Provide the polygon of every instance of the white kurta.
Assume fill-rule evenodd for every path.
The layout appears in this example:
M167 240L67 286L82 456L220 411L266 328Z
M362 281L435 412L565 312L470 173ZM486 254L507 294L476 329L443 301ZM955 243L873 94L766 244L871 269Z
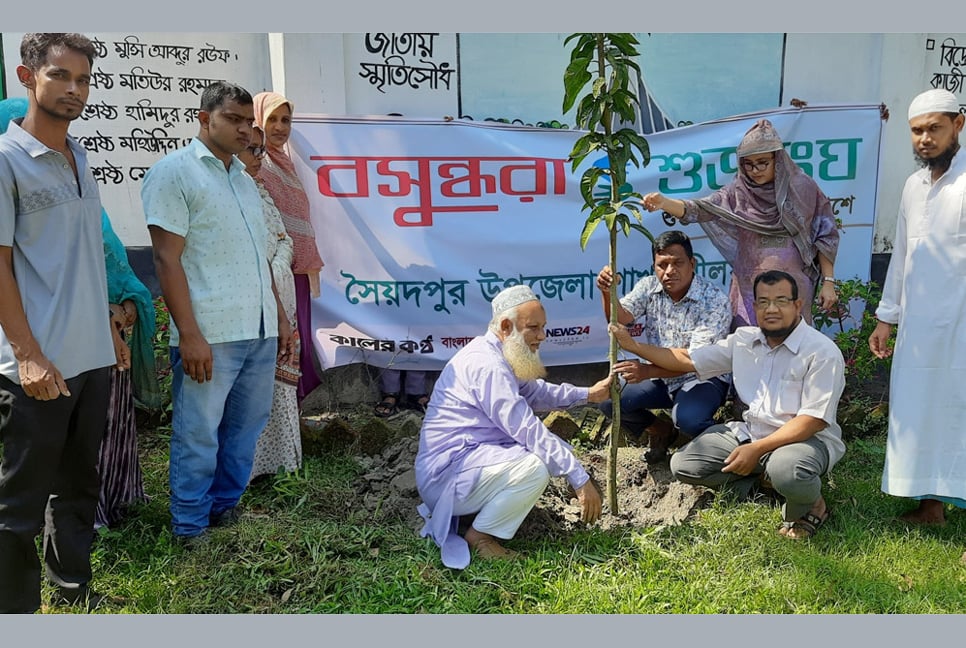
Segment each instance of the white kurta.
M966 203L966 153L959 151L948 170L934 185L927 169L909 176L902 193L895 242L881 300L875 314L881 321L898 324L896 348L892 366L888 442L881 488L888 494L905 497L932 495L966 499Z

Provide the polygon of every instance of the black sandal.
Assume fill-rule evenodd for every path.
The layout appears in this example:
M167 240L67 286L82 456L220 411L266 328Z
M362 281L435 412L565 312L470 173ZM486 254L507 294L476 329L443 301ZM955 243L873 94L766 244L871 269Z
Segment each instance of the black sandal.
M384 394L381 401L374 408L374 413L377 417L386 418L395 415L398 411L398 394Z
M423 394L418 396L408 398L407 402L408 408L416 411L425 414L430 399L428 395Z

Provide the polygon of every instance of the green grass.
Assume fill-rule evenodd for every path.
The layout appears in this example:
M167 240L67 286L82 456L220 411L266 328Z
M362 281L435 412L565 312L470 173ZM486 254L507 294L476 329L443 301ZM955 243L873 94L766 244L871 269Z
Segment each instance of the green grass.
M172 544L167 507L166 438L153 431L142 440L146 487L153 500L137 508L126 523L97 537L93 557L96 589L122 601L97 610L106 613L884 613L922 614L966 612L966 566L961 562L966 534L966 512L950 510L945 528L907 528L893 519L911 504L878 491L885 444L882 437L852 441L824 493L833 511L831 520L810 541L792 542L777 536L778 510L768 505L719 501L681 526L610 533L590 528L562 541L509 542L527 558L510 563L473 562L464 572L443 568L437 548L402 524L377 524L351 509L353 479L360 470L350 457L307 458L301 472L255 485L243 498L246 514L239 526L213 530L210 544L190 552Z

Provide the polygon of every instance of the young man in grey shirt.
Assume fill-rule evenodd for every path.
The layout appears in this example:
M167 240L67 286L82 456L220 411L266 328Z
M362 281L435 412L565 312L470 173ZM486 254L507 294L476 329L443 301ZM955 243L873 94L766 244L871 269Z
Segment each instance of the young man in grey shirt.
M2 433L3 457L0 467L0 612L34 612L40 607L40 565L33 539L43 527L46 574L59 590L54 602L96 604L99 599L88 587L91 576L90 553L99 487L97 468L98 452L105 425L109 398L109 367L117 361L110 331L99 192L82 146L67 133L70 123L82 114L88 97L95 49L90 40L79 34L26 34L21 45L22 64L15 70L30 103L25 118L12 122L0 140L0 388L14 395L10 419Z

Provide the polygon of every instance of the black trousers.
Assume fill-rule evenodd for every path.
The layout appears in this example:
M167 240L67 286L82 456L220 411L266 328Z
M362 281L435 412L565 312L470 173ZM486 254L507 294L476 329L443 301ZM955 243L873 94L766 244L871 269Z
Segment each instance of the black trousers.
M0 432L6 426L12 406L13 400L13 395L6 391L0 390Z
M0 465L0 612L35 612L40 606L40 564L35 543L36 536L44 530L43 552L47 576L55 585L66 590L83 590L91 578L90 552L94 534L94 517L99 495L97 464L100 443L104 432L109 401L109 366L83 373L66 381L70 394L51 401L41 401L26 396L20 386L0 375L0 388L12 394L13 402L8 423L0 432L3 447Z

